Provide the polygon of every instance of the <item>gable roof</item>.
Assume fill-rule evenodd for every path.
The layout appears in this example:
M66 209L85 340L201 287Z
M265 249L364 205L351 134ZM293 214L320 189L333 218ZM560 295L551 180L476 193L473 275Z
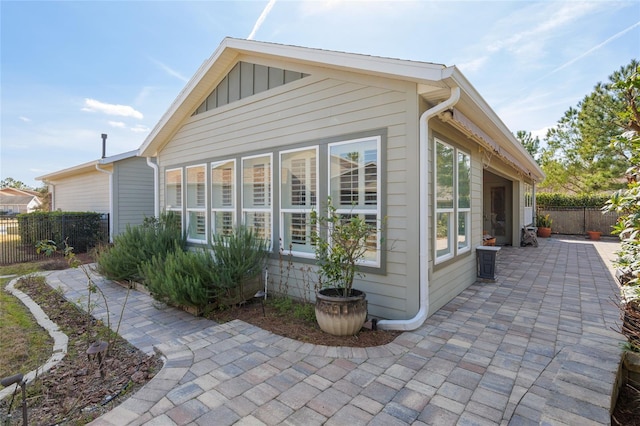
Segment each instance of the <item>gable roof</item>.
M134 157L136 157L138 152L137 150L131 151L95 160L60 170L44 175L35 178L35 179L46 183L54 181L56 179L68 178L77 175L87 173L93 171L97 171L98 167L102 165L108 166L118 161Z
M288 62L334 69L408 81L416 83L417 93L431 106L447 99L455 86L461 89L460 99L455 108L461 117L473 117L476 126L470 129L468 125L453 118L452 122L461 130L535 180L543 180L544 173L488 104L456 67L438 64L372 56L231 38L225 38L210 58L203 63L176 98L139 148L139 156L154 157L176 133L185 119L192 115L233 66L240 61L242 55L263 56Z

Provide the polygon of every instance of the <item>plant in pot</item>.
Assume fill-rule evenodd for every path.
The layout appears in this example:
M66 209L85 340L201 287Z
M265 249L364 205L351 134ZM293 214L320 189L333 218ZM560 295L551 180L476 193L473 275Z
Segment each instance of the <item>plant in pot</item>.
M311 240L314 246L318 271L318 287L315 310L317 322L322 330L333 335L344 336L357 334L366 320L367 314L366 294L362 291L352 288L355 276L363 276L359 267L370 247L371 239L377 237L378 229L366 221L362 214L339 214L328 197L327 216L320 216L315 210L311 212Z
M550 237L551 233L551 229L552 221L549 214L544 215L537 215L536 218L537 233L538 237L546 238Z

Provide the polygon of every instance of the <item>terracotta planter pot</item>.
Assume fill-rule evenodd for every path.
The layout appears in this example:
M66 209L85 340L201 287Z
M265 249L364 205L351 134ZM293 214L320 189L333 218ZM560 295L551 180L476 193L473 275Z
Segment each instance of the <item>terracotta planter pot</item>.
M333 288L327 288L321 290L316 293L315 313L318 324L323 331L330 334L338 336L345 336L354 335L359 332L366 320L367 316L367 307L366 294L361 291L352 289L350 296L346 297L342 296L344 290Z
M537 236L543 238L549 238L551 235L551 228L547 227L538 227L537 230Z
M589 239L596 241L600 240L601 234L601 232L599 231L587 231L587 233L589 237Z

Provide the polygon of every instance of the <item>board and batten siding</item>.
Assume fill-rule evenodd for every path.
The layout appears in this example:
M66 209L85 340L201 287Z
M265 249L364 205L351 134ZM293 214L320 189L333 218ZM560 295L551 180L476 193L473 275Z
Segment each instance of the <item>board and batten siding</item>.
M66 178L56 180L54 189L55 193L55 205L53 206L54 210L84 212L87 211L109 214L109 176L105 173L96 170Z
M386 160L383 169L382 197L385 207L387 239L390 249L386 253L386 275L367 272L366 277L358 279L354 286L366 292L371 315L391 319L402 319L414 316L418 308L418 255L416 234L418 209L417 191L418 173L417 125L418 105L415 84L412 83L350 73L317 69L304 69L308 77L188 118L174 136L161 149L158 156L160 168L160 205L164 206L164 170L172 168L247 155L274 153L274 163L278 162L277 151L301 144L319 142L378 129L386 129L386 151L381 155ZM288 284L291 295L300 297L306 288L304 279L299 272L296 277L291 277ZM274 258L269 268L270 285L276 290L282 281L278 259ZM297 270L301 267L312 267L312 262L294 263ZM313 283L310 283L309 296L313 297ZM277 190L274 194L274 204L278 201ZM284 64L282 68L294 68ZM278 220L274 216L275 228Z
M128 225L134 226L142 224L145 217L154 217L154 182L153 169L146 164L146 158L135 157L115 162L113 181L113 189L114 193L113 200L113 236L123 233Z

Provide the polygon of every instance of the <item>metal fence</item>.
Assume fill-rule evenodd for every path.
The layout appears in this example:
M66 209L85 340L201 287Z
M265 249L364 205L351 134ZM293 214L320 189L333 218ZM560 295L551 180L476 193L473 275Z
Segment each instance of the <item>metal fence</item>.
M553 221L551 228L553 233L572 235L584 235L589 231L599 231L604 235L611 235L612 228L616 223L618 219L617 213L613 212L604 212L598 208L588 207L552 207L546 206L543 208L538 208L537 214L542 215L548 214Z
M36 242L42 240L54 240L59 246L64 241L68 242L69 246L74 247L74 253L83 253L102 242L109 242L109 223L108 214L101 217L98 223L91 225L91 229L87 229L87 218L64 215L48 221L37 220L20 221L14 216L0 216L0 265L6 265L45 259L46 255L37 253ZM61 250L53 256L62 256Z

